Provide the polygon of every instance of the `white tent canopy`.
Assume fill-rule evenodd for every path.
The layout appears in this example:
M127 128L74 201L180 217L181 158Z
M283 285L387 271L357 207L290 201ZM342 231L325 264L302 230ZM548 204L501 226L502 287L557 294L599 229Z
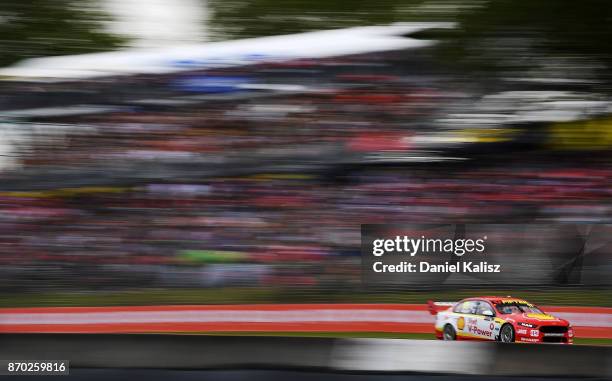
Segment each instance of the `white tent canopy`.
M432 45L435 41L414 39L406 36L419 31L435 28L454 28L454 23L397 23L386 26L372 26L320 31L278 36L256 38L153 49L130 49L108 52L78 55L35 58L22 61L10 67L0 69L0 76L6 79L31 80L46 80L79 79L122 75L145 74L162 74L202 68L213 68L245 65L260 62L280 62L289 60L322 58L385 51L416 48Z

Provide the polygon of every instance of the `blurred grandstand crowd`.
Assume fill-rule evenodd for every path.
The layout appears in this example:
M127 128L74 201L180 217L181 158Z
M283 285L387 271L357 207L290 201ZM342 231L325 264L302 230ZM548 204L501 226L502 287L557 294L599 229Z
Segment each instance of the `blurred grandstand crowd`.
M338 60L305 61L166 76L125 78L65 84L4 84L2 101L4 134L12 143L0 182L0 270L3 290L82 290L141 288L252 286L307 287L322 291L325 287L357 285L360 281L360 225L380 223L528 223L612 223L610 147L612 140L611 106L606 97L581 88L541 90L515 85L479 86L429 68L421 77L413 74L424 66L389 55ZM32 99L53 99L54 109ZM542 283L570 282L548 279Z

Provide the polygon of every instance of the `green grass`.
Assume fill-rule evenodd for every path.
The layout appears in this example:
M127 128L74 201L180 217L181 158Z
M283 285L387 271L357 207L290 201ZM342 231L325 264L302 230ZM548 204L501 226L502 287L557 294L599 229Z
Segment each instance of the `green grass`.
M575 344L584 345L602 345L611 346L612 344L612 339L602 338L574 338L574 342Z
M0 294L0 307L24 307L83 306L101 306L164 305L207 304L258 304L270 302L277 296L274 290L245 288L227 288L223 289L197 289L175 290L148 290L132 291L73 293Z
M467 297L481 295L509 295L526 299L538 305L597 306L612 307L612 290L556 289L533 291L521 291L504 289L496 290L411 291L373 292L369 290L335 291L319 292L309 289L240 288L223 288L221 289L197 289L163 290L155 289L132 291L98 292L0 294L0 307L59 306L109 306L132 305L169 305L192 304L252 304L275 303L424 303L430 299L444 301L455 301Z

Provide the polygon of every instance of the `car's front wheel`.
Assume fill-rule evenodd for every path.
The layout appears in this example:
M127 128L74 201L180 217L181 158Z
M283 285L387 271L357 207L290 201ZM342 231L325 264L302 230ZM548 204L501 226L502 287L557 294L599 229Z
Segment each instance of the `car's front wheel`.
M452 325L448 324L444 326L443 333L443 340L448 340L453 341L451 340L456 340L456 334L455 330Z
M506 324L501 328L500 333L500 341L502 342L509 343L514 342L515 336L514 328L510 324Z

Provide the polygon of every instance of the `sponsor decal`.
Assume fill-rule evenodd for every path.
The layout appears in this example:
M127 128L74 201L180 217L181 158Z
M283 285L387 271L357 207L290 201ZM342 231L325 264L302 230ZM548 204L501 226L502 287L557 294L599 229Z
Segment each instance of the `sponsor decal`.
M522 304L531 307L534 305L524 300L518 299L502 299L501 302L501 304Z
M556 320L556 318L552 316L547 314L529 313L526 316L530 318L532 318L540 320Z
M493 323L490 323L489 328L492 332L493 331L495 327Z
M537 326L529 323L519 322L518 322L518 325L530 328L534 328Z
M526 342L538 342L538 339L529 338L523 337L521 337L520 340Z
M457 321L457 327L459 330L463 330L465 326L465 319L463 317L459 317L459 319Z
M469 325L468 328L468 332L481 336L486 336L491 337L493 336L493 332L491 331L481 329L476 326L472 325Z
M534 337L538 337L539 335L539 330L535 329L531 330L530 331L530 336Z
M516 333L521 335L525 335L527 334L527 330L525 329L518 329L516 332Z

